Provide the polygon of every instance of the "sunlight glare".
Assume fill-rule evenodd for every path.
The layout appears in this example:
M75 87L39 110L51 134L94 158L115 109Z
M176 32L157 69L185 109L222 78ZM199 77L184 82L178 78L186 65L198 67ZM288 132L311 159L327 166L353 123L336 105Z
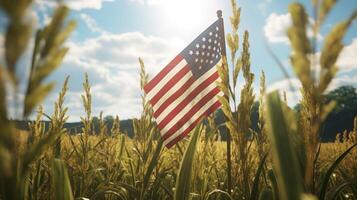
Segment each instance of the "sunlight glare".
M195 34L211 23L216 19L216 10L220 9L217 0L162 0L158 5L158 11L160 14L159 16L162 21L160 25L164 32L166 30L171 32L174 31L179 34L183 34L185 36L192 36L192 34Z

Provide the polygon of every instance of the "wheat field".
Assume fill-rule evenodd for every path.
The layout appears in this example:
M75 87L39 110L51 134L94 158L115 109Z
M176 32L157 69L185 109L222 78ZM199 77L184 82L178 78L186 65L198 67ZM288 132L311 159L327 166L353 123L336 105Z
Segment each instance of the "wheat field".
M170 149L163 148L158 156L156 165L152 171L147 187L143 188L143 183L155 153L154 147L158 145L156 141L151 144L135 141L119 131L112 135L79 135L73 136L67 135L61 136L61 147L59 159L65 161L72 192L75 197L84 197L92 199L173 199L178 173L183 155L182 149L186 149L190 141L186 140L179 145ZM241 199L252 194L245 194L236 186L229 195L223 191L227 191L225 150L226 141L216 141L214 137L206 139L207 130L202 130L196 149L196 155L193 161L190 193L188 198L193 199ZM29 196L33 199L53 199L53 189L50 183L53 172L49 165L55 154L49 149L31 166ZM350 137L334 143L325 143L321 145L321 151L317 166L316 174L320 180L325 172L338 156L356 142L357 131L350 132ZM332 173L327 190L331 190L350 178L349 175L357 173L356 149L340 163L338 168ZM267 188L274 188L268 173L272 173L272 159L269 155L264 167L267 174L259 184L260 190L267 192ZM248 178L254 179L259 163L259 153L255 143L253 141L251 153L254 157L250 160L251 172ZM338 199L354 199L354 192L347 187L338 195ZM26 146L28 132L20 132L18 143L20 147ZM233 172L238 177L240 173L239 163L233 163ZM83 141L88 141L85 148ZM250 188L254 182L250 180ZM86 158L88 163L83 163ZM239 177L232 180L238 181ZM21 148L21 152L27 149ZM237 159L233 155L233 160ZM236 185L240 183L232 183Z
M328 103L324 101L326 90L338 71L336 60L344 46L342 42L345 33L357 17L357 10L348 18L334 25L323 41L320 58L316 60L316 39L321 25L336 2L332 0L312 1L312 7L317 11L312 25L303 5L296 2L288 6L293 23L287 31L292 50L290 59L295 75L301 83L302 98L298 115L277 92L266 93L265 72L260 73L259 96L253 92L253 82L257 76L251 72L249 31L244 31L242 38L239 34L241 8L232 0L231 31L226 37L230 58L224 57L217 68L222 82L217 84L226 96L220 99L225 119L224 124L217 124L213 116L209 116L192 131L188 137L170 149L164 146L152 113L152 109L143 92L142 99L142 112L140 117L133 120L134 137L130 138L122 131L118 116L109 130L101 112L99 119L99 130L95 131L92 112L92 97L90 79L85 73L83 84L82 103L85 114L81 118L81 134L71 135L64 126L69 117L65 101L70 76L65 81L54 105L54 113L46 113L40 105L54 87L54 83L45 81L60 65L68 50L64 43L76 26L75 21L67 19L69 8L59 4L49 24L36 31L33 54L24 102L18 102L23 108L21 119L26 119L35 112L37 117L28 124L29 131L19 131L14 121L8 118L8 103L6 99L9 84L17 92L21 78L16 71L21 67L17 63L32 38L32 24L24 20L27 11L31 9L31 0L4 0L0 0L0 7L10 20L6 30L4 57L0 70L0 199L55 199L59 200L84 199L173 199L177 200L194 199L202 200L215 199L278 199L282 200L347 199L357 199L357 117L352 131L340 134L334 143L321 143L319 139L323 123L336 104L332 101ZM258 131L253 130L250 116L255 99L259 102ZM149 80L143 60L139 58L141 90ZM226 141L220 140L220 129L223 125L229 133ZM237 90L238 75L245 80L241 90ZM308 26L312 27L312 40L307 34ZM46 129L43 120L50 120L50 126ZM320 72L315 75L316 64L321 67Z

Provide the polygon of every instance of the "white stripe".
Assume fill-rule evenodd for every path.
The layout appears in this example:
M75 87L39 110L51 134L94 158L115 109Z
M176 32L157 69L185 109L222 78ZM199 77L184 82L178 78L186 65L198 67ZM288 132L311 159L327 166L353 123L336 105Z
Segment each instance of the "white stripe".
M185 59L182 59L177 65L173 67L170 72L165 75L159 82L159 83L155 85L152 89L147 95L148 99L152 99L155 95L156 94L160 91L163 86L183 68L187 65L187 63Z
M172 87L161 97L160 98L157 102L153 107L154 111L158 110L161 105L171 96L176 92L178 91L180 87L190 79L193 75L191 71L190 71L184 76Z
M193 106L197 104L202 98L217 87L217 85L215 81L203 90L188 104L181 110L179 112L169 123L165 124L165 127L161 129L161 133L164 134L168 131L180 120L191 110ZM159 117L163 118L167 116L161 115Z
M204 106L189 119L183 126L168 138L163 142L165 146L172 141L177 137L184 131L196 120L209 108L215 103L218 101L217 95L222 96L223 96L223 92L221 91L215 96L217 97L210 100L210 101L205 104L205 106Z
M180 96L168 106L164 109L162 113L160 114L156 120L158 124L178 105L197 87L208 78L217 71L215 67L213 67L199 78L198 80L194 81L194 83Z

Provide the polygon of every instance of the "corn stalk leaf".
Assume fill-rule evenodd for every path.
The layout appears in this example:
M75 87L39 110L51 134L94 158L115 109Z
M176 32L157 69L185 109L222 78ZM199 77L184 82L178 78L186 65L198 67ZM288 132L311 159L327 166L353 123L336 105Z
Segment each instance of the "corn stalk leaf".
M159 158L163 143L162 139L159 139L158 144L157 143L156 148L152 158L145 174L143 183L143 187L144 191L146 189L151 175L154 169L158 162Z
M214 194L215 195L216 195L228 197L228 199L233 200L232 196L227 192L219 189L213 189L215 190L210 191L207 195L205 199L206 200L212 199ZM212 198L211 197L212 195Z
M272 190L268 188L265 189L260 193L259 200L272 200L274 199L274 195Z
M200 125L195 128L195 129L192 135L192 137L188 146L185 152L180 166L180 170L179 170L175 188L176 188L174 195L174 200L185 200L189 199L190 190L192 174L193 162L196 150L196 148L198 141L199 135L201 131L201 125Z
M41 156L42 154L46 149L48 147L55 142L55 141L60 134L62 134L62 132L57 132L55 133L50 133L42 139L36 144L30 147L31 148L27 150L23 158L22 173L23 174L24 174L30 169L29 166L29 165Z
M357 179L353 179L353 180L344 181L344 182L334 187L330 192L330 193L326 199L328 200L332 200L337 199L337 195L345 188L349 186L353 186L357 185Z
M250 200L253 200L258 199L259 195L259 186L260 176L264 168L265 162L266 159L268 154L266 153L260 162L259 166L257 170L254 178L252 190L250 196Z
M54 196L56 200L74 200L73 196L70 182L65 164L62 160L56 159L55 158L52 162L52 170L51 168L52 176L52 184L54 191Z
M335 169L339 164L348 154L353 148L357 146L357 143L356 143L350 147L337 158L334 162L329 168L324 176L323 180L321 184L321 188L319 194L319 199L324 199L325 197L326 192L328 184L330 177Z
M278 200L279 200L279 191L278 189L276 177L274 172L273 169L269 169L271 170L268 170L268 177L271 183L273 195L273 199Z
M274 164L277 174L277 181L280 195L281 199L299 200L302 192L303 184L296 156L296 152L293 151L293 146L290 140L289 135L291 131L289 127L287 120L284 115L282 105L278 92L275 92L268 94L267 98L268 118L268 125L270 129L269 134L268 134L272 142Z

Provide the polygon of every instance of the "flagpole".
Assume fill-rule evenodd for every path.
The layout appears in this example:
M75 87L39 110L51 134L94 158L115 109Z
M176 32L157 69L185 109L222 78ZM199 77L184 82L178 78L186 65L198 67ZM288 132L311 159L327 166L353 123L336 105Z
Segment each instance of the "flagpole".
M231 137L229 129L227 129L227 137L226 148L227 170L227 189L229 194L231 194L232 184L231 164ZM225 63L227 63L226 51L225 38L224 29L224 25L222 15L222 10L217 10L217 16L219 20L221 20L222 25L223 29L223 41L221 41L221 44L223 44L223 46L221 50L221 55L222 59L225 59ZM229 102L229 98L230 97L226 96L228 102ZM225 115L226 121L229 119ZM229 84L229 81L228 82Z

